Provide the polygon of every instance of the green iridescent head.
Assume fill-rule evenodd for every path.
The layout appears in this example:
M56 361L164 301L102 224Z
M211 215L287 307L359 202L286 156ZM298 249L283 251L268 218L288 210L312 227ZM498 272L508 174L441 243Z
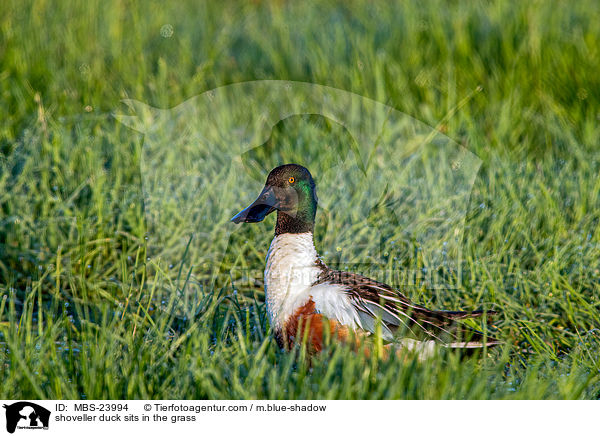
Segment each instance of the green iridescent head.
M256 200L249 206L233 217L231 221L235 223L245 222L250 223L259 222L272 212L277 211L277 221L276 234L287 233L301 233L313 230L318 199L316 194L315 183L310 173L305 167L295 164L287 164L275 168L270 172L263 190Z

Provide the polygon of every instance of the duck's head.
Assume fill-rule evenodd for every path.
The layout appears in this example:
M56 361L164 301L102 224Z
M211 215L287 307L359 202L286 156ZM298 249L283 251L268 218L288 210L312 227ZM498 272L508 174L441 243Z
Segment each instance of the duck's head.
M277 219L276 234L287 233L301 233L313 230L317 204L315 184L310 172L303 166L295 164L287 164L275 168L269 173L265 186L256 200L249 206L230 219L235 223L253 223L262 221L271 212L277 211Z

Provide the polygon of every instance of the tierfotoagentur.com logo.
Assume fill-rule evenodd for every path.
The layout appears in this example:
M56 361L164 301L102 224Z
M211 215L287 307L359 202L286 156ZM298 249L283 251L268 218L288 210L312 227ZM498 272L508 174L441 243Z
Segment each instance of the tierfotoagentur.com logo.
M6 410L6 430L10 433L14 433L16 429L26 429L28 430L43 429L47 430L49 426L50 411L43 407L31 402L22 401L7 405L2 405Z
M144 135L140 172L142 180L150 261L159 265L162 259L173 276L187 281L186 292L192 292L196 280L206 286L219 278L254 281L254 274L230 267L233 261L226 261L231 242L238 246L247 242L229 220L262 186L269 170L284 163L299 162L309 168L318 183L318 218L320 225L336 231L323 231L324 237L318 242L328 263L339 269L357 269L356 261L364 262L357 271L372 274L378 271L399 275L397 282L418 287L457 289L461 284L462 244L466 211L472 187L482 160L434 128L379 102L342 90L314 84L283 81L258 81L234 84L208 91L170 109L155 108L138 101L125 100L126 110L115 113L115 118ZM174 266L184 255L191 274L179 274ZM254 239L255 245L266 246L269 241Z

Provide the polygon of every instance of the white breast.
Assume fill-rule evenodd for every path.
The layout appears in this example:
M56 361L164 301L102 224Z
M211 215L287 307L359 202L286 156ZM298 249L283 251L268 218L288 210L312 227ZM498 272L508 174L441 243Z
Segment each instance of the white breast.
M265 272L264 273L267 308L271 323L275 327L282 327L286 319L309 300L310 296L309 290L318 277L320 270L316 263L317 259L317 253L314 246L312 233L293 234L289 233L278 235L272 241L267 255Z
M343 324L353 328L360 325L356 311L352 306L342 286L333 284L321 284L313 286L321 271L317 264L318 255L314 246L312 232L296 234L285 234L277 235L273 240L268 251L264 276L267 308L272 326L276 328L281 328L289 317L311 299L315 302L316 311Z

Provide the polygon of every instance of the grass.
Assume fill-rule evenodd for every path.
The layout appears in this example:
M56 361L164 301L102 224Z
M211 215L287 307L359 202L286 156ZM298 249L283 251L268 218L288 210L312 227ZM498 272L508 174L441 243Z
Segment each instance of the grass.
M596 2L469 2L321 3L262 2L219 5L180 2L167 8L163 3L9 1L0 7L0 277L0 398L90 398L255 398L600 399L600 143L600 8ZM481 355L465 356L442 352L432 361L420 362L413 356L382 361L334 344L308 364L301 351L286 354L277 348L268 327L260 276L274 220L237 230L216 249L205 241L219 241L219 226L200 228L192 240L181 224L157 236L148 220L143 189L144 136L111 117L123 98L134 98L160 108L171 108L193 96L223 85L256 79L281 79L311 82L346 90L380 101L440 130L483 160L468 201L460 267L460 287L452 290L412 286L404 291L418 302L449 310L493 304L500 312L493 332L507 344ZM389 204L362 219L361 210L337 218L326 208L317 214L316 244L328 261L360 261L382 244L389 249L372 265L410 271L422 267L414 244L389 217ZM258 180L273 163L296 160L309 166L335 167L335 153L323 154L321 144L340 151L353 140L343 128L318 116L296 116L278 123L265 145L242 156L248 171ZM203 263L203 252L224 251L220 274L212 281ZM218 200L232 207L246 206L233 192ZM219 202L205 198L204 208L219 208ZM184 222L175 206L164 211Z

